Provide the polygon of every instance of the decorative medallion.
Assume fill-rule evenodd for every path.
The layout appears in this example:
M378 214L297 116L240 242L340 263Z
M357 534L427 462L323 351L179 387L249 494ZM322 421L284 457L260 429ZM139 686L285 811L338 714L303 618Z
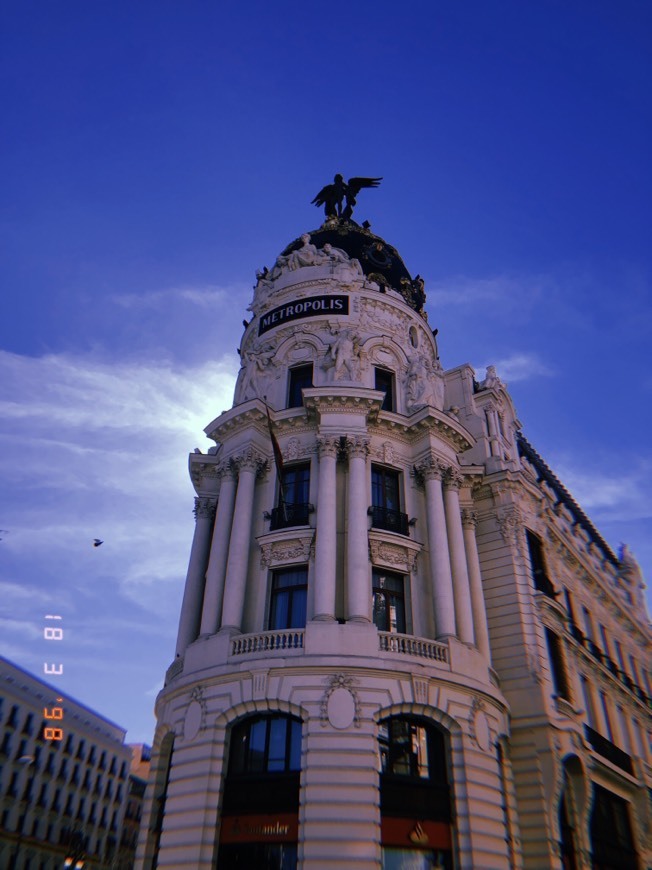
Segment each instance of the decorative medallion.
M327 683L327 688L322 698L320 709L320 718L322 727L326 727L327 723L337 730L345 730L353 724L356 728L360 728L360 703L354 687L355 683L352 677L340 673L332 676Z
M206 703L203 694L203 690L201 686L196 686L192 691L190 696L191 700L188 706L183 723L183 735L185 740L189 742L195 739L200 730L202 730L205 724L206 712Z

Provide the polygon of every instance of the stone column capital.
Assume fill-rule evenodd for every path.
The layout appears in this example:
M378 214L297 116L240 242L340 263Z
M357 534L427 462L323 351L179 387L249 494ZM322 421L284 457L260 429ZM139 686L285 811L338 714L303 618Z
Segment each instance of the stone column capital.
M453 489L457 491L461 488L464 482L464 477L455 467L447 467L444 472L443 480L445 488L449 489Z
M356 435L354 436L347 436L346 439L345 446L349 459L357 457L366 459L369 452L370 439L365 436Z
M263 473L268 468L268 460L252 446L246 448L243 452L232 459L233 466L237 469L240 474L243 471L251 471L258 475Z
M431 455L418 464L414 466L415 473L424 480L442 480L446 467L436 456Z
M216 509L216 498L200 497L196 497L194 500L194 506L193 511L196 521L200 519L206 519L213 520Z
M326 457L332 457L337 458L340 447L340 440L339 436L318 436L316 440L319 458Z
M475 529L477 522L477 512L471 509L463 508L461 514L461 518L463 527L468 528Z
M222 480L227 479L235 480L237 477L237 469L234 465L231 459L220 461L220 463L216 466L216 473Z

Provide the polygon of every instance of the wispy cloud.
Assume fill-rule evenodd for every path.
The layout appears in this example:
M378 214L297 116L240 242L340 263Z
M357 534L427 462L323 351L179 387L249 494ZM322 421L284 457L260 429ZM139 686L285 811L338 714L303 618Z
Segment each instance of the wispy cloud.
M504 274L485 278L478 278L462 275L453 276L442 281L428 282L427 287L428 304L436 306L456 306L460 307L497 306L502 310L526 307L530 308L550 289L552 277L543 275L516 275Z
M509 356L488 362L476 367L478 374L485 371L487 365L494 365L500 378L507 383L522 381L536 377L554 377L555 371L534 353L516 352Z
M250 294L252 289L243 284L226 285L212 285L186 286L163 289L141 293L113 294L110 298L115 304L123 308L135 310L152 309L159 309L180 303L188 303L204 309L223 309L224 303L236 296L242 296L243 302ZM247 304L242 304L243 311Z

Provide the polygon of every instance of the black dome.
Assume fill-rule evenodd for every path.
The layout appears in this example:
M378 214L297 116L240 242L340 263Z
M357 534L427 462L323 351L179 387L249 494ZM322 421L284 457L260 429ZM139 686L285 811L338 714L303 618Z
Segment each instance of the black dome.
M395 248L365 228L351 221L328 221L318 229L310 232L311 243L321 248L327 243L346 252L350 258L358 259L365 275L379 285L382 293L387 287L399 292L408 304L417 312L422 313L425 299L421 278L412 279L407 269ZM301 247L303 243L300 237L288 245L282 253L284 257Z

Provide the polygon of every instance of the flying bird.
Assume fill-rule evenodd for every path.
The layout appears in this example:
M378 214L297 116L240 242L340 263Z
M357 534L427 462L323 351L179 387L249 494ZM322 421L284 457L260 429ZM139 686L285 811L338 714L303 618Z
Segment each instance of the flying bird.
M364 177L352 177L346 182L341 174L336 174L332 184L324 186L312 201L317 207L324 206L326 218L335 217L349 220L356 204L356 198L361 189L378 187L383 177L372 178ZM343 209L344 199L346 203Z
M103 543L103 541L99 539L95 538L93 544L94 547L98 547L102 545Z

